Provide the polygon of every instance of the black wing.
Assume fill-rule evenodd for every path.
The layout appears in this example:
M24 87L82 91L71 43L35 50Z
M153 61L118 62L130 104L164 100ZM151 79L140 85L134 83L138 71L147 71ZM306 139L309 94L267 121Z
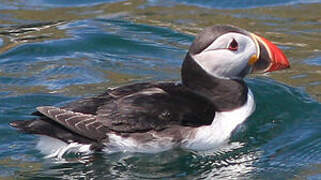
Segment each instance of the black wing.
M190 126L210 125L214 117L214 108L204 99L187 90L181 86L177 86L173 84L158 84L158 86L147 88L137 92L114 100L98 108L97 115L97 120L103 123L105 126L114 131L127 133L136 132L146 132L150 130L154 130L158 131L169 127L173 125Z
M188 126L198 126L211 124L214 117L214 108L208 101L185 88L181 85L176 85L173 83L160 83L156 84L150 83L140 83L109 90L103 94L92 98L82 99L60 108L47 106L45 107L38 107L38 114L42 114L41 120L45 117L58 123L57 125L62 126L70 131L92 140L96 141L105 138L107 133L111 131L121 133L144 132L152 130L160 131L173 125Z
M94 97L80 99L64 106L62 109L78 112L80 112L86 114L91 114L96 115L97 113L98 108L106 104L115 99L116 99L135 93L144 89L149 88L155 86L155 84L149 83L138 83L136 84L128 85L112 89L109 89L104 93Z

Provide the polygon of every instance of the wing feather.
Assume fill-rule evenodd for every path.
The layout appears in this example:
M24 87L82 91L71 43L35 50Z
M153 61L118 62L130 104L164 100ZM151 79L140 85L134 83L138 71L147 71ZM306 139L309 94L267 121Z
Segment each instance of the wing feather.
M71 131L88 138L94 140L105 138L107 133L112 131L118 133L129 133L146 132L151 130L160 131L172 126L185 126L196 127L211 124L215 114L214 107L208 101L196 94L190 91L181 85L170 83L160 83L156 84L150 83L140 83L109 90L103 94L92 98L88 98L74 102L70 104L60 108L49 106L37 107L39 113L60 124Z
M112 130L121 133L146 132L152 130L160 131L174 125L183 126L198 126L211 124L214 114L213 108L207 101L196 95L179 87L173 85L171 86L165 85L167 89L160 87L153 87L144 89L135 93L129 94L120 98L113 100L98 108L97 115L97 120Z
M108 130L107 128L103 126L101 122L97 121L96 117L95 115L79 113L51 106L41 106L43 107L38 107L37 110L42 114L60 124L70 130L76 133L89 138L95 140L101 139L105 137Z

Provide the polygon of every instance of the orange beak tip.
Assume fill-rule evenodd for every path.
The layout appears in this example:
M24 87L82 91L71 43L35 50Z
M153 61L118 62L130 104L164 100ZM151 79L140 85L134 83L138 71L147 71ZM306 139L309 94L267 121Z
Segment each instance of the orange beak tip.
M271 60L271 64L269 68L265 71L270 72L271 72L288 68L290 67L290 65L289 61L281 49L280 49L274 44L268 40L262 37L260 37L261 39L264 43L267 49L269 49L270 56Z

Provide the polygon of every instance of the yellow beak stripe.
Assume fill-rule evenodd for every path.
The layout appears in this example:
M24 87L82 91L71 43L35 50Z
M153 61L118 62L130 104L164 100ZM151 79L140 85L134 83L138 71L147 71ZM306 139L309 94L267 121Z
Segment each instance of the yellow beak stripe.
M261 37L259 37L253 33L250 33L250 34L252 37L255 43L257 50L257 54L252 55L248 62L249 65L253 65L254 64L258 61L260 54L260 49L258 41L260 38Z
M249 65L252 65L256 63L258 59L257 55L252 55L248 62Z

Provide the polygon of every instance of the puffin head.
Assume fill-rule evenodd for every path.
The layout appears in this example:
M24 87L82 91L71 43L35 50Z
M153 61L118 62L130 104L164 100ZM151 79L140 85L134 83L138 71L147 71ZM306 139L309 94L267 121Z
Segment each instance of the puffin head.
M289 61L281 50L274 44L264 38L240 28L229 25L215 25L205 29L196 37L189 50L183 64L182 70L183 82L184 80L184 76L188 73L187 68L190 73L190 68L204 71L212 77L223 79L243 79L247 74L254 73L261 73L270 72L287 68L289 67ZM192 67L190 66L200 66L198 67Z

